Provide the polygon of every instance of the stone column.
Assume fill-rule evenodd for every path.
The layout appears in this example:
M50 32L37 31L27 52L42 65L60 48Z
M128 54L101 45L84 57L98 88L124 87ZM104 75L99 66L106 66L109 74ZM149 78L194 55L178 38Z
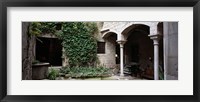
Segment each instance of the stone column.
M156 35L149 35L149 37L153 40L154 48L154 80L159 80L159 45L160 35L158 34L154 34Z
M119 40L117 41L120 45L120 76L123 77L124 75L123 68L124 70L124 59L123 55L124 55L123 51L124 49L124 45L126 41L124 40Z

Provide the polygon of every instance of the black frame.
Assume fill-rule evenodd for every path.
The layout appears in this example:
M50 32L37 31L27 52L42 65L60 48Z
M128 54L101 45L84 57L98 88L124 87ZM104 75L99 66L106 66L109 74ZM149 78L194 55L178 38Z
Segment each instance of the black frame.
M200 100L199 87L200 83L199 74L199 66L198 62L199 58L198 52L200 48L199 45L200 45L198 39L200 39L199 32L200 34L199 24L200 26L200 0L3 0L1 1L0 2L0 11L1 15L0 20L0 32L1 30L0 39L0 100L3 102L25 102L29 101L30 102L41 101L48 102L59 101L63 102L66 101L73 102L88 101L92 102L94 101L101 102L99 101L112 102L114 101L119 102L174 102L199 102ZM193 27L194 33L193 35L194 37L193 45L194 49L194 63L193 61L194 69L194 77L193 75L194 84L193 82L194 90L193 88L194 95L181 95L175 96L167 95L157 95L149 96L151 95L140 96L138 95L134 96L130 95L126 96L116 95L118 96L105 96L89 95L75 96L71 95L67 96L61 95L63 96L55 96L53 95L49 96L43 95L45 96L13 96L7 95L7 7L67 7L89 7L87 6L93 7L193 7L193 17L194 29Z

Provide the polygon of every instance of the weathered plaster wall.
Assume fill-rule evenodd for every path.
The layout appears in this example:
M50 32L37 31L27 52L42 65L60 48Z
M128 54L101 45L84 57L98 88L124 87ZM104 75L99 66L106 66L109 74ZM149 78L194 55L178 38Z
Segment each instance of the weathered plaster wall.
M165 79L170 80L174 80L178 79L178 22L169 22L171 23L164 22L164 31L163 29L164 33L163 37L164 47L164 63L165 75Z

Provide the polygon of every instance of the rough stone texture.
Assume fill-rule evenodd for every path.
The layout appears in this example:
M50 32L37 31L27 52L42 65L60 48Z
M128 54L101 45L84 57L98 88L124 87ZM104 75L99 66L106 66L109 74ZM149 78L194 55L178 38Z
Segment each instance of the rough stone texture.
M116 59L113 56L114 53L115 55L115 50L113 46L112 47L109 43L110 40L106 40L112 35L115 34L117 35L117 39L115 40L127 40L126 44L124 46L124 56L125 64L127 64L131 63L131 61L130 57L132 52L130 52L130 50L132 43L139 43L139 62L142 68L146 68L149 65L152 69L153 67L152 62L149 61L149 57L153 58L153 41L148 37L149 33L153 35L156 34L158 34L158 26L159 22L103 22L103 25L101 31L101 36L105 41L107 45L106 50L113 53L107 54L104 56L103 55L99 56L100 62L106 65L111 64L113 63L112 67L113 66L115 66L113 61L112 61L111 57L112 58ZM131 39L129 39L130 34L131 30L135 29L138 25L143 25L149 27L149 32L147 33L148 32L144 33L148 36L140 38L138 38L141 34L136 35L136 36ZM113 49L111 48L113 47Z
M115 35L111 35L111 36L105 39L106 44L105 47L105 54L98 54L99 62L100 60L100 65L104 65L109 68L116 68L116 60L115 62L116 58L115 60L116 46L116 39Z
M101 34L98 34L101 36L98 36L98 40L101 40L102 37L105 42L106 42L106 54L98 54L99 59L101 63L102 64L103 64L110 67L113 66L117 66L117 64L115 64L115 46L116 46L114 41L119 40L128 40L128 39L131 34L128 34L138 25L144 25L149 27L150 29L149 33L153 35L159 33L157 32L158 26L157 28L158 22L103 22L103 25L98 27L101 29ZM129 41L127 41L124 47L125 52L124 53L125 60L125 64L127 64L131 62L130 59L130 48L131 44L129 43L139 42L139 47L140 45L139 51L140 55L139 62L143 68L147 67L147 65L150 65L150 67L154 67L152 66L152 62L149 62L149 57L153 58L153 42L148 36L150 34L145 34L147 35L146 37L139 39L138 36L137 36ZM111 40L110 37L114 34L118 35L117 36L116 40ZM139 35L140 37L140 34Z
M129 35L125 33L129 33L130 30L134 29L135 25L145 25L150 27L150 31L152 34L156 34L157 32L157 26L158 22L97 22L97 26L99 30L95 35L98 41L105 42L105 54L97 54L97 55L99 59L100 65L103 65L110 68L119 68L119 64L116 64L116 60L115 56L116 50L116 44L119 44L115 42L120 39L127 39ZM141 63L148 62L148 56L152 57L152 54L148 54L142 53L142 56L144 56L144 58L141 58L140 61ZM152 42L151 40L149 44L149 42L143 42L141 44L142 46L148 44L146 45L153 46ZM67 64L67 60L65 57L63 60L63 66L66 66ZM144 50L143 52L149 49L141 47L140 51ZM126 54L125 57L126 58L128 58ZM150 38L147 38L148 40L149 41ZM149 53L152 53L150 50ZM129 60L124 59L127 61ZM142 64L145 66L147 65ZM113 36L114 35L116 36Z
M161 34L162 30L160 32L158 25L161 23L157 22L97 22L97 27L98 25L99 30L95 35L98 41L105 42L105 54L97 54L98 58L99 58L100 64L110 68L114 68L118 69L120 64L116 64L115 57L117 40L128 40L130 34L127 34L132 30L138 25L143 25L148 26L150 31L150 35ZM160 28L164 27L163 31L164 31L163 39L164 57L164 64L165 74L166 79L178 79L178 23L172 22L171 23L163 22L164 26ZM152 47L153 45L153 41L148 39L151 39L146 37L139 40L142 40L138 42L140 42L140 49L139 47L140 57L140 61L138 62L142 63L142 66L145 67L150 63L148 60L149 57L152 57L153 60L153 51ZM126 44L124 49L125 51L124 55L125 59L125 64L129 62L130 62L128 52L125 50L129 50L127 45ZM67 66L67 58L63 57L63 66ZM159 53L160 55L160 60L162 60L161 53ZM22 37L24 38L29 39L31 38L26 37ZM130 39L133 40L137 40L137 36L136 39ZM116 36L114 38L113 34L114 35ZM24 55L23 59L26 56ZM26 32L28 31L24 31L22 32ZM26 43L28 43L26 39ZM30 54L26 54L29 55L30 57ZM27 46L27 45L28 44L24 45ZM29 72L28 70L27 73Z
M32 67L32 79L35 80L39 80L47 78L48 71L49 63L39 63L37 64L33 64Z
M97 40L102 42L106 41L102 38L102 35L100 31L101 30L103 26L103 22L97 22L98 32L95 34L94 35Z
M159 57L160 62L161 66L163 63L162 61L164 56L164 65L166 79L178 79L178 23L174 22L169 23L165 22L164 23L163 22L164 26L162 26L162 23L156 22L103 22L103 25L101 31L101 35L103 39L105 39L111 35L114 34L118 35L117 36L117 40L127 40L129 36L129 34L128 33L138 25L144 25L149 27L150 29L150 35L163 34L163 43L161 40L160 42ZM146 65L143 63L148 63L149 63L147 58L152 56L152 60L153 59L152 50L149 50L147 49L153 49L151 48L146 48L142 47L148 45L149 47L153 45L152 41L149 40L149 42L141 42L140 54L141 52L140 61L141 64L142 62L145 68ZM106 61L101 59L105 59L112 58L112 54L110 55L105 55L104 57L100 56L100 60L102 60L102 63L110 63L108 62L103 62ZM128 63L129 61L129 57L125 44L125 63ZM164 55L163 57L162 51L163 49L161 48L164 48ZM146 54L145 51L148 50L150 54ZM106 43L109 41L105 40ZM110 49L113 53L115 52ZM105 60L108 61L112 61L110 60ZM107 48L106 46L106 50L108 50ZM164 34L163 32L164 30Z
M22 80L31 80L32 78L32 62L34 58L34 44L35 40L34 37L33 37L29 35L28 34L28 28L30 23L26 22L23 22L22 25Z
M169 22L171 23L164 22L164 32L163 36L164 46L164 64L165 74L165 78L168 80L174 80L178 79L178 22Z
M117 40L123 40L127 38L126 36L123 36L127 33L132 29L134 29L135 25L145 25L150 27L150 34L158 34L157 26L159 22L104 22L103 25L101 32L103 32L102 37L103 37L110 33L111 32L116 33L118 35Z

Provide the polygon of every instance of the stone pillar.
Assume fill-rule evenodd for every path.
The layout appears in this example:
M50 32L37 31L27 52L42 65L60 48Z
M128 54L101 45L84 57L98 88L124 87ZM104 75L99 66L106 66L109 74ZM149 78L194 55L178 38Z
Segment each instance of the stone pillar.
M119 40L117 41L120 45L120 76L123 77L124 75L123 68L124 70L124 59L123 55L124 55L123 51L124 49L124 45L126 41L124 40Z
M178 80L178 22L163 22L163 30L164 28L163 36L164 52L164 79L167 80Z
M32 63L34 59L35 61L33 53L34 48L33 50L34 47L35 39L36 38L32 35L33 36L29 36L28 32L29 33L28 29L29 31L29 27L31 23L27 22L23 22L22 25L22 80L32 80Z
M156 35L149 35L149 37L153 40L154 48L154 80L159 80L159 45L160 35L158 34L154 34Z

